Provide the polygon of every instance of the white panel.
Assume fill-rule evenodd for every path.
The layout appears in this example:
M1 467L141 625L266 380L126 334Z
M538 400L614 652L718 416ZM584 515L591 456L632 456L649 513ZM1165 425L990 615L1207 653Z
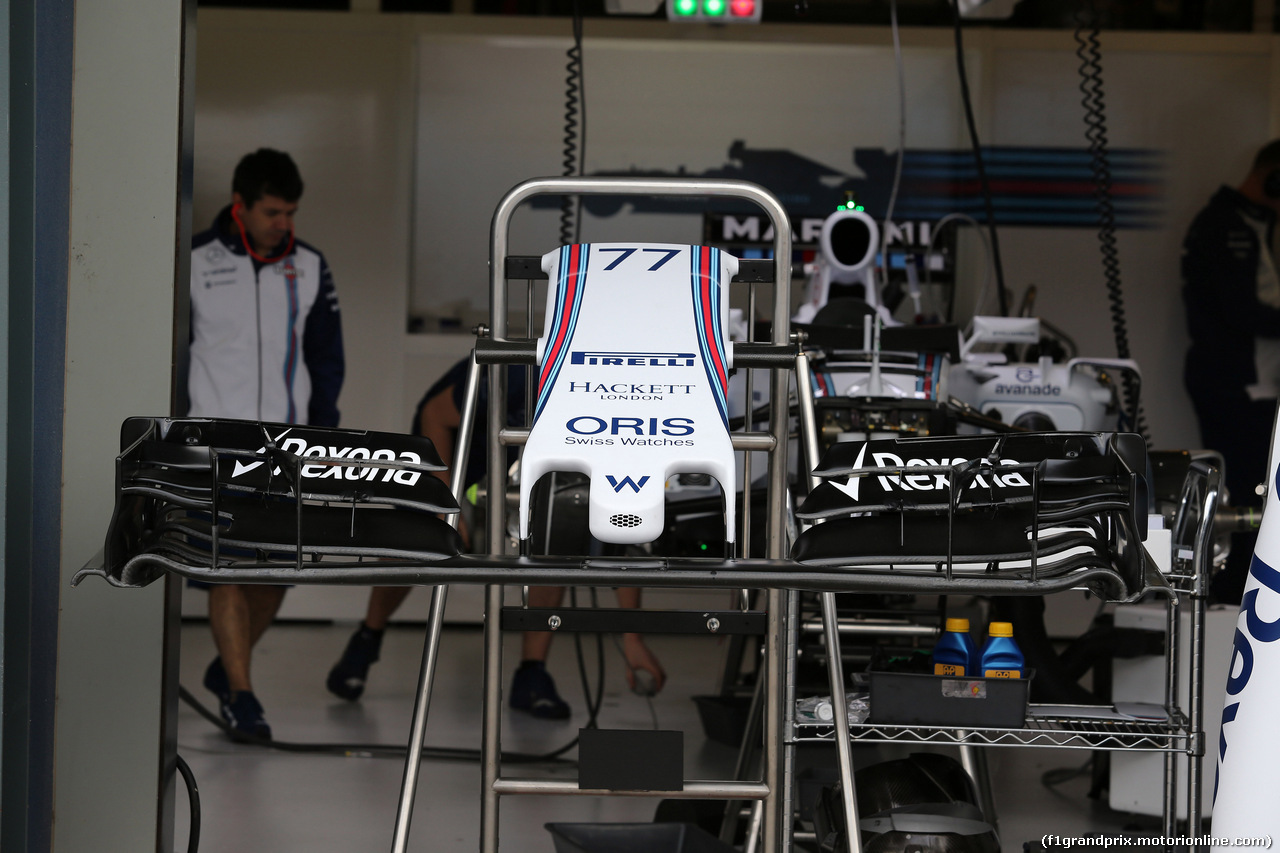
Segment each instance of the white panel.
M101 548L114 501L114 458L119 449L119 424L130 415L168 413L177 232L179 92L182 5L161 0L108 0L77 6L74 63L72 169L63 468L62 585L57 676L54 851L157 849L163 621L162 582L139 591L116 590L96 578L70 590L71 576Z
M206 18L202 11L196 80L195 231L207 228L220 208L230 201L232 171L242 155L264 145L289 152L299 166L305 186L297 220L297 236L317 246L331 263L342 309L348 373L339 402L344 427L400 431L401 361L397 352L405 330L412 160L413 108L412 39L399 28L385 26L372 30L320 25L325 16L304 16L296 29L264 25L268 18L249 15Z
M786 149L845 173L858 174L851 155L855 147L897 148L897 97L892 49L885 47L772 43L747 44L590 38L584 45L587 109L586 173L629 170L697 173L729 165L728 152L735 139L754 149ZM445 38L422 36L419 45L419 117L413 310L440 316L486 317L489 224L498 200L515 184L530 177L561 174L566 40L539 38ZM922 49L906 51L910 147L953 147L960 141L960 107L953 84L954 62L950 50ZM701 215L643 215L587 220L583 240L699 241ZM511 252L540 255L559 244L555 212L525 210L513 220Z

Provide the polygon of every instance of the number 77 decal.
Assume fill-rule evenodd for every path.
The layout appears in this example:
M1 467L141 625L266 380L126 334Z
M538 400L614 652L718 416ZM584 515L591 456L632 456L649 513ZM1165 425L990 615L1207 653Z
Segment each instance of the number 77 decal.
M646 248L641 251L648 253L659 253L663 255L647 271L656 271L677 255L681 253L683 249L670 249ZM603 271L611 271L640 249L636 248L600 248L599 252L614 252L619 253L618 257L605 267Z

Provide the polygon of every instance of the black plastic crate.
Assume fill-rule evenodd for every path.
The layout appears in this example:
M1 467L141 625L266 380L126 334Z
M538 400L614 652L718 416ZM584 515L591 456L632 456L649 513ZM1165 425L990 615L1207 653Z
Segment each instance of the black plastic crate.
M547 823L546 827L553 837L556 853L734 853L736 849L691 823Z
M870 701L869 722L875 724L930 725L969 727L1024 728L1032 673L1021 679L991 678L974 678L905 673L892 673L871 671L870 676Z

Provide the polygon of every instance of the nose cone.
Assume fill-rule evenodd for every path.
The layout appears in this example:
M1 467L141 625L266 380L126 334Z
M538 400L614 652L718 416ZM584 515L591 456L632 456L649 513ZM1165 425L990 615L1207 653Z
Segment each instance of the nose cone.
M592 535L600 541L618 544L640 544L654 541L661 535L665 527L664 484L665 477L661 474L623 476L605 474L592 476L590 493L589 525Z

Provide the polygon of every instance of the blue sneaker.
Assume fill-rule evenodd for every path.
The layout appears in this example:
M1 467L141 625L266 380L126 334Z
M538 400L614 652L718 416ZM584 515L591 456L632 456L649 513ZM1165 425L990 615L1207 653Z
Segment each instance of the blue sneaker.
M251 691L238 691L228 700L220 704L221 716L237 734L263 740L270 740L272 736L271 728L265 719L262 706Z
M383 632L369 629L362 623L359 629L352 635L342 656L330 671L326 680L326 687L332 693L346 700L355 701L362 695L371 665L379 659Z
M220 705L229 702L230 691L228 678L219 655L207 667L203 680L203 686L218 697Z
M546 670L544 661L523 661L515 673L508 703L512 709L526 711L536 718L559 720L568 719L571 713L570 708L557 693L553 679Z

